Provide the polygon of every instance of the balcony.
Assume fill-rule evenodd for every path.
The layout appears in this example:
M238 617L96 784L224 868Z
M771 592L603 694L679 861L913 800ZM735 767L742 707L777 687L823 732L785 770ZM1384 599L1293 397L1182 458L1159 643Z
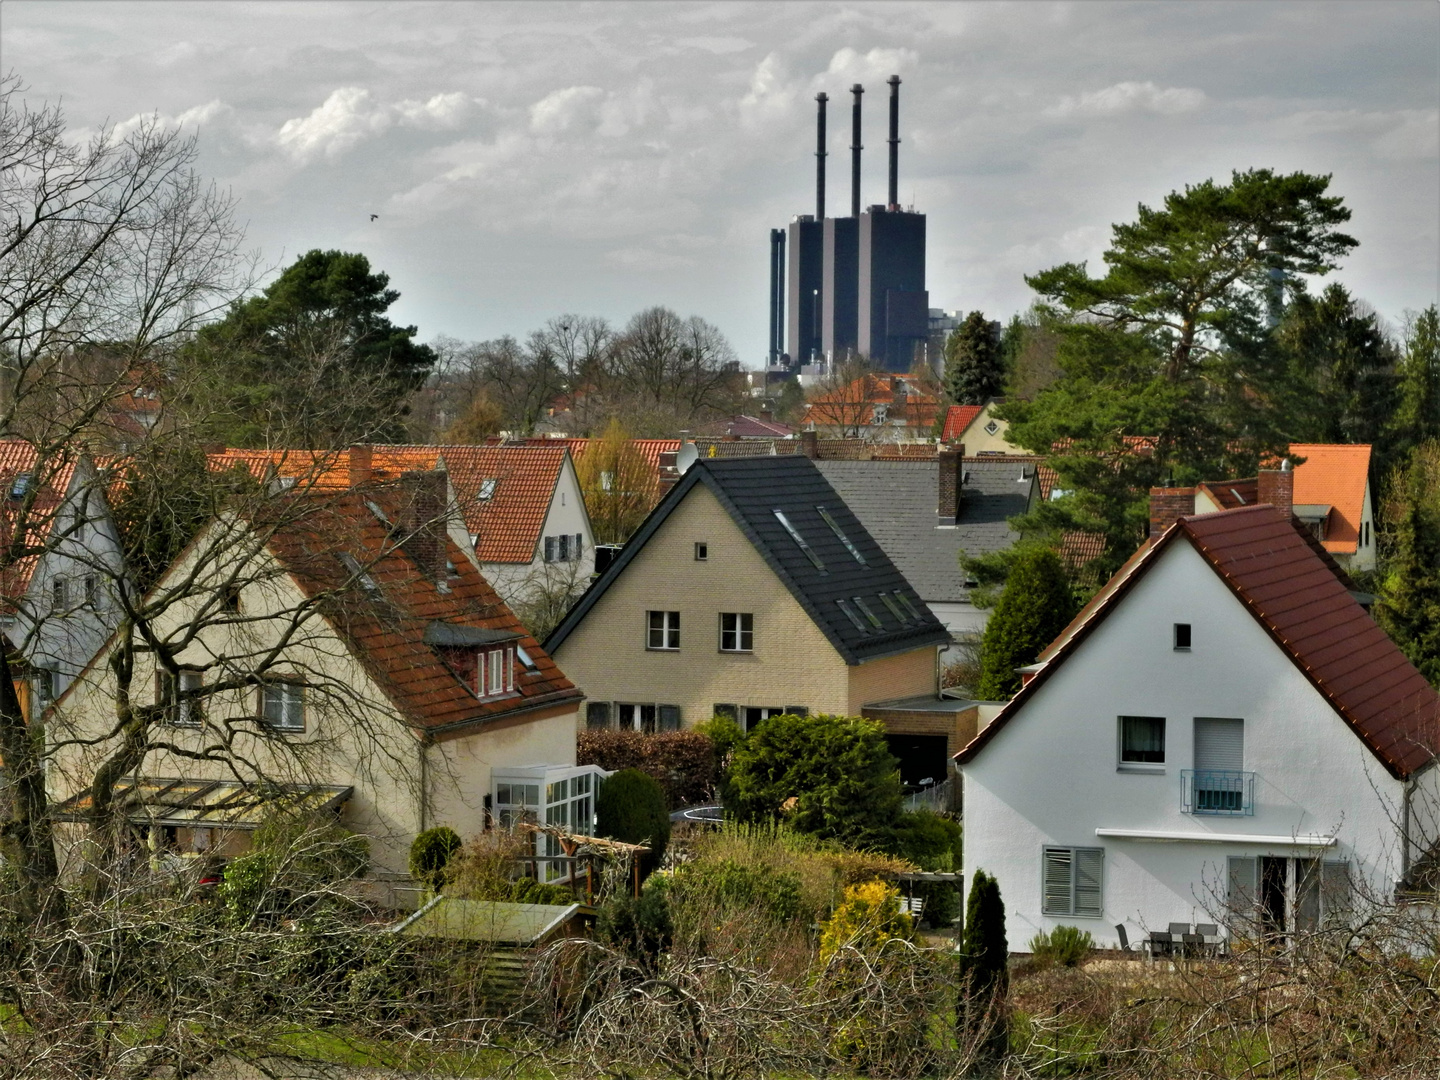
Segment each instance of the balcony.
M1253 816L1255 773L1236 770L1181 770L1182 798L1181 812L1197 815L1233 816Z

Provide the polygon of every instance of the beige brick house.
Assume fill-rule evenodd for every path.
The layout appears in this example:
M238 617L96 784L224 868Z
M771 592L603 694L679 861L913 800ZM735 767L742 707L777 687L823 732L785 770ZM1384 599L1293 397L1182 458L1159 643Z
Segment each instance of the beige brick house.
M671 731L729 713L747 728L774 712L803 711L859 715L870 702L937 693L937 650L950 636L808 458L797 456L700 460L689 468L615 560L545 643L548 651L587 695L588 726Z

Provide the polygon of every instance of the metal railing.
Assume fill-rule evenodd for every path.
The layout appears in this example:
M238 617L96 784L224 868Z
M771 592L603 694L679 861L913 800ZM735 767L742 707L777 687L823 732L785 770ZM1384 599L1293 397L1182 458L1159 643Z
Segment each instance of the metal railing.
M953 781L948 779L939 783L928 786L906 797L902 806L906 811L927 810L943 812L951 809Z
M1254 795L1255 773L1237 770L1181 770L1181 808L1184 813L1199 815L1250 816L1254 815Z

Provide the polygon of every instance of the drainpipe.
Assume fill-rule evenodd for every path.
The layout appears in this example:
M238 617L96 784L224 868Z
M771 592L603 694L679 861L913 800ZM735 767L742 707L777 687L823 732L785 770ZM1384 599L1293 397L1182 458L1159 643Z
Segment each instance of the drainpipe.
M418 804L419 832L423 832L427 827L428 795L428 757L429 739L422 736L419 745L419 797Z

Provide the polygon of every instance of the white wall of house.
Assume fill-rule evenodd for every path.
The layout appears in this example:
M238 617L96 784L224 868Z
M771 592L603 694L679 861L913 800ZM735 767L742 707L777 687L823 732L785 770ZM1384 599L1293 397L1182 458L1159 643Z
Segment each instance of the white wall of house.
M1023 951L1037 930L1079 925L1104 944L1116 944L1115 924L1127 923L1131 940L1171 922L1221 922L1227 856L1316 856L1349 861L1352 877L1386 896L1401 873L1399 831L1402 789L1187 542L1174 543L1110 615L1047 680L1014 719L964 769L966 878L980 867L997 878L1006 906L1009 947ZM1196 717L1244 718L1244 769L1256 773L1254 816L1204 816L1181 813L1181 772L1193 765L1193 722ZM1042 915L1042 848L1049 844L1103 849L1103 914L1098 918ZM1119 716L1166 717L1165 763L1146 772L1119 770ZM1202 834L1211 842L1101 837L1097 829ZM1172 648L1174 623L1191 623L1194 647L1186 653ZM1339 843L1320 852L1295 838L1336 835ZM1235 842L1243 836L1282 838Z
M1375 534L1371 484L1367 480L1362 502L1359 535L1356 552L1348 556L1338 556L1337 560L1349 570L1355 572L1373 571L1377 564L1377 546Z
M482 574L508 604L523 604L534 591L572 582L582 590L594 572L594 536L573 462L567 454L554 489L541 533L530 561L521 563L486 562L481 564ZM546 537L555 537L568 536L569 557L563 561L546 562ZM581 536L578 558L573 557L575 535Z

